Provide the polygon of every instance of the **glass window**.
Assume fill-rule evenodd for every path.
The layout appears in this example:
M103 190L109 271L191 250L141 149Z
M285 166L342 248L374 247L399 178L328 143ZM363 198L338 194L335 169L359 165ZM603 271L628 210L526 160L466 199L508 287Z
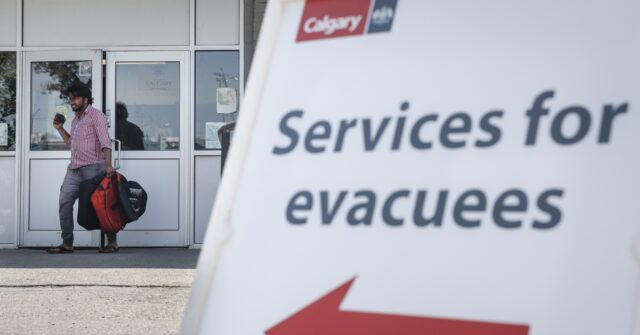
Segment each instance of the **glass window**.
M64 114L66 120L64 127L69 132L74 115L69 104L69 100L65 93L69 86L81 82L91 87L92 73L92 61L69 61L35 62L31 63L31 150L37 151L46 150L69 150L62 138L53 126L53 119L56 113Z
M220 150L221 146L217 131L221 126L236 120L239 107L239 51L201 51L196 53L196 62L195 67L196 73L195 96L195 150Z
M143 150L147 151L168 150L180 150L180 62L117 62L116 67L116 138L122 142L122 150Z
M15 151L16 109L16 52L0 52L0 151Z

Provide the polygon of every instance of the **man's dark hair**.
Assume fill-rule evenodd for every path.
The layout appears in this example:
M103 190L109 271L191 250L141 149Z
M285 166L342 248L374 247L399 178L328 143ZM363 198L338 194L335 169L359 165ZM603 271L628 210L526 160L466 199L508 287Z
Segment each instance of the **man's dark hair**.
M89 102L89 104L93 104L94 98L93 100L91 89L86 85L81 83L77 83L70 86L67 90L67 96L71 96L78 97L87 98Z
M128 117L128 111L126 106L125 103L121 102L116 102L116 117L117 119L121 119L123 121L127 119Z

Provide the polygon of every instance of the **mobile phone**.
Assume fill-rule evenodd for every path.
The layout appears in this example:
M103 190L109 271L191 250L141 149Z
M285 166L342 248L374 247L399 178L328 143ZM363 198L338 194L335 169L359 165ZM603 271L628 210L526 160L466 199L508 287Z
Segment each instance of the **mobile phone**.
M56 113L54 117L54 121L58 123L65 124L63 123L67 120L66 119L63 114L57 113Z

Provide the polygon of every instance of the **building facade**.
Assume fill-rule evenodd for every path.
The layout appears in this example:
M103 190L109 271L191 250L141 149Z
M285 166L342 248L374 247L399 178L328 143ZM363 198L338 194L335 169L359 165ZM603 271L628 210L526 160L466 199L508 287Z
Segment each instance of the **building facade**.
M111 138L120 140L120 145L114 144L114 163L128 179L137 181L148 191L149 199L145 215L118 235L121 246L198 246L203 240L214 198L220 180L221 146L216 129L236 119L265 1L243 0L145 0L132 1L68 0L58 1L36 0L0 0L0 248L49 246L59 243L58 193L71 154L51 124L56 113L67 116L66 129L70 127L73 113L63 92L71 83L82 82L92 87L95 107L104 111L108 119ZM75 246L98 246L101 233L86 231L76 225Z

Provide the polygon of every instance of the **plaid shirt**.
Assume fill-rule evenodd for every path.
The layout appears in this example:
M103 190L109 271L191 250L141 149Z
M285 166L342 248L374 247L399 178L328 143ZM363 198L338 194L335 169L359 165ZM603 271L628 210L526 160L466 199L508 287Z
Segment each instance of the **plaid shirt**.
M71 156L71 162L68 168L75 169L88 165L100 163L105 163L104 156L102 152L103 147L111 149L111 140L108 132L106 116L99 110L90 105L86 109L83 115L79 119L76 115L71 124L70 142Z

